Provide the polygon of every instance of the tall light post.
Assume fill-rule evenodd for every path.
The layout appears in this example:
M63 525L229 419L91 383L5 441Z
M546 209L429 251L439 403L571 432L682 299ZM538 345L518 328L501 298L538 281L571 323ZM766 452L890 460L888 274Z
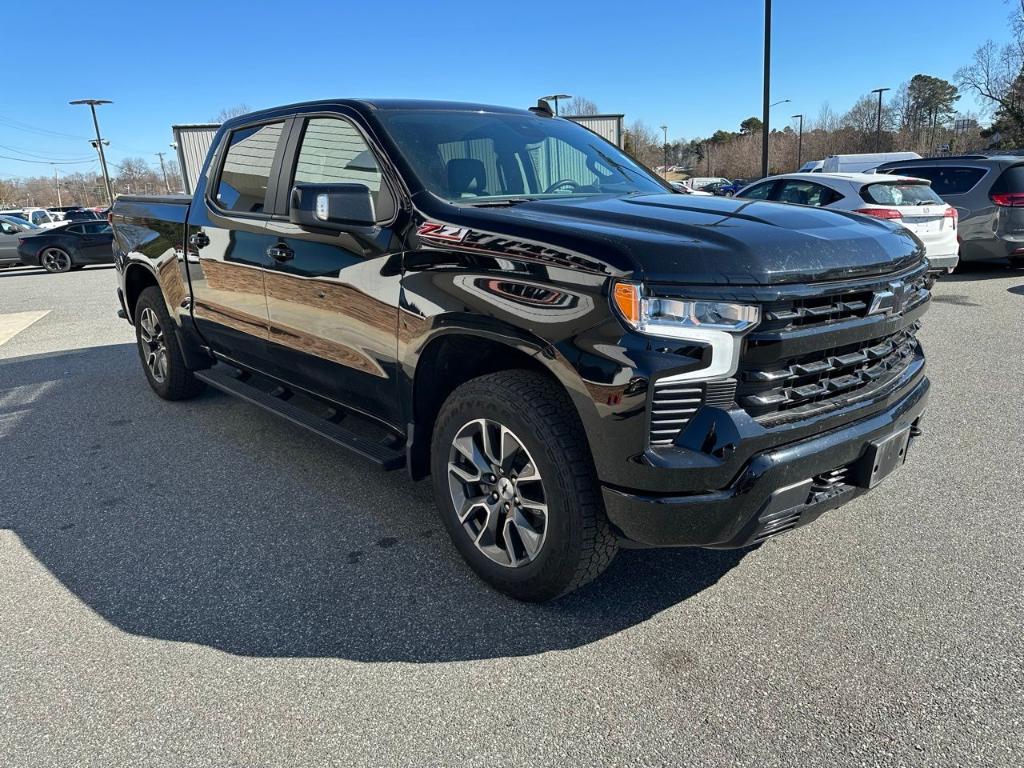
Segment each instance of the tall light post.
M770 93L770 58L771 36L771 0L765 0L764 9L764 52L763 79L763 105L762 128L761 178L768 176L768 157Z
M558 104L559 100L563 100L572 98L572 96L567 94L555 94L542 97L543 100L548 101L554 101L554 113L556 117L559 115L559 109Z
M108 197L109 204L112 206L114 201L112 189L103 148L104 142L101 136L96 113L96 106L113 103L109 100L95 99L82 99L69 102L72 105L89 105L91 110L96 136L96 144L99 154L101 168Z
M882 94L886 91L890 90L890 88L877 88L870 92L878 94L877 123L876 126L876 144L875 148L876 152L880 152L881 142L881 122L882 100Z
M668 149L667 132L668 126L664 124L659 127L663 130L664 137L663 150L663 176L667 182L668 164Z
M803 122L804 114L791 115L791 119L799 119L798 138L798 154L797 163L798 171L802 164L802 138Z

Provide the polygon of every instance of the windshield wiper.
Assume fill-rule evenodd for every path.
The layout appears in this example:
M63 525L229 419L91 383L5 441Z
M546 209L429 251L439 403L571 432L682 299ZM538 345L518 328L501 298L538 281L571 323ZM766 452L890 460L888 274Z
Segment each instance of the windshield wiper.
M517 197L492 200L486 200L478 202L471 202L467 204L473 207L510 207L525 202L530 202L538 199L534 197Z

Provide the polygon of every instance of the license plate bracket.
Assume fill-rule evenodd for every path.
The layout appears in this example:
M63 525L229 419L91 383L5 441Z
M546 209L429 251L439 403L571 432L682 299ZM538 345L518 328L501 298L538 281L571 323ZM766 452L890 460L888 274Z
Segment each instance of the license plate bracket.
M909 426L886 437L869 443L865 455L860 459L857 475L857 485L870 489L877 485L890 474L904 463L911 434L911 430Z

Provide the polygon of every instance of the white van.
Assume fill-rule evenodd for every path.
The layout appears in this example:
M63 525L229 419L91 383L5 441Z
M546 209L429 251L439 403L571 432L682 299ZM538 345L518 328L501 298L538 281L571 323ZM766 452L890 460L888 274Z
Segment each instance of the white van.
M821 173L824 165L824 160L812 160L806 162L798 169L797 173Z
M13 209L0 211L0 215L12 216L22 219L42 228L51 228L59 226L63 223L53 217L46 209L35 207L27 207L22 209Z
M822 172L827 173L862 173L871 171L884 162L920 159L920 155L914 152L888 152L882 153L848 154L830 155L824 160Z

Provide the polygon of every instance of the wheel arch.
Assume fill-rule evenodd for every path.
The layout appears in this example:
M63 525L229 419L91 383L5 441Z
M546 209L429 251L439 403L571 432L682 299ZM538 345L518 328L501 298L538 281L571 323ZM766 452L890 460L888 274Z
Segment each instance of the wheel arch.
M152 270L140 263L132 262L126 267L124 276L125 308L130 323L134 324L135 310L140 294L147 288L153 286L160 286L156 275Z
M504 370L520 369L534 371L555 381L573 404L584 423L592 410L596 411L576 370L551 346L538 341L461 328L449 328L436 334L419 350L409 384L411 392L410 424L407 448L407 465L410 476L416 481L430 475L430 447L435 423L443 403L457 387L472 379Z

